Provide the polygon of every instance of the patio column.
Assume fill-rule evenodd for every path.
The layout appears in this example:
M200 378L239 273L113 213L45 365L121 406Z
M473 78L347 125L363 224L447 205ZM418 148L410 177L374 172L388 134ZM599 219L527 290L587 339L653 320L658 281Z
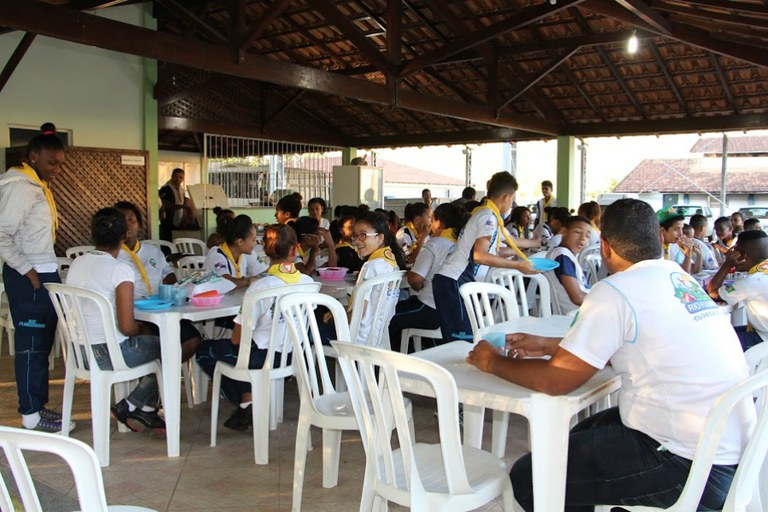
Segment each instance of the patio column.
M357 148L348 147L344 147L342 150L342 158L341 165L351 165L351 160L357 157Z
M154 97L154 87L157 81L158 74L157 67L157 61L153 59L143 58L143 82L142 86L143 102L143 142L144 148L148 153L148 162L149 178L148 182L149 210L149 220L147 224L148 238L158 238L159 234L158 159L158 110L157 101ZM151 6L144 6L143 11L143 24L145 28L157 30L157 21L152 15Z
M572 136L558 136L557 141L557 175L555 196L556 196L558 206L564 206L574 210L578 208L580 187L579 189L580 175L575 159L576 151L576 139Z

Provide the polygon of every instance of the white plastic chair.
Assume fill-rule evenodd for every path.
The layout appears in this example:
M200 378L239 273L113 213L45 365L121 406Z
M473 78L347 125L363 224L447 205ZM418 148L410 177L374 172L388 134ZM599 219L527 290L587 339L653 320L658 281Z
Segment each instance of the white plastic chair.
M549 283L550 291L551 303L552 315L561 315L565 314L563 311L558 295L555 290L557 286L562 286L557 277L554 271L548 271L543 274Z
M57 257L56 260L57 265L57 269L59 272L67 270L71 265L73 260L69 257Z
M764 371L768 371L768 342L762 342L748 349L744 354L751 375L757 373Z
M677 502L667 509L621 505L600 505L595 507L595 512L610 512L612 507L618 506L630 512L648 512L664 510L668 512L688 512L696 510L708 478L721 437L733 409L745 396L750 398L757 393L762 393L763 397L756 426L749 438L722 510L726 512L761 512L760 491L758 484L760 469L765 460L768 449L768 410L765 406L768 399L768 372L763 371L754 375L721 395L715 402L706 419L703 430L700 436L687 481Z
M2 346L4 338L4 334L7 330L9 345L9 355L14 356L15 354L14 337L15 329L9 308L7 295L5 292L4 282L0 282L0 355L2 355Z
M252 347L253 316L252 311L260 300L275 300L273 311L277 311L277 302L282 297L292 293L318 292L322 283L296 284L288 285L247 292L243 300L241 311L242 326L237 360L234 366L222 361L217 361L212 379L211 422L210 447L216 446L220 393L222 376L251 384L253 399L252 413L253 421L254 455L256 464L267 464L269 460L269 430L277 429L278 417L282 419L284 379L294 374L293 367L288 359L293 347L289 337L285 332L284 321L279 313L274 313L270 336L270 343L264 366L260 369L249 369L249 360ZM278 367L273 367L276 352L280 352L281 356Z
M545 276L539 274L527 275L515 269L492 268L487 275L487 281L507 288L517 296L520 316L532 316L543 317L551 317L551 301L549 284ZM525 279L529 280L528 286L525 285Z
M388 500L416 511L464 511L478 508L502 495L505 510L512 511L514 506L513 492L504 461L485 451L461 445L458 418L458 393L454 379L446 370L433 363L390 351L341 342L333 342L348 385L354 411L361 433L366 455L366 465L360 511L386 510ZM431 384L437 401L439 444L416 443L414 434L407 423L406 408L399 380L399 372L418 375ZM391 432L394 423L396 443Z
M440 328L433 329L405 328L402 332L401 337L400 352L404 354L408 354L408 349L411 338L413 338L414 353L422 350L421 338L425 338L442 340L442 332Z
M586 259L588 256L596 254L596 255L600 256L600 243L596 243L588 246L583 249L579 254L577 258L579 265L583 268L587 268Z
M110 390L115 384L115 400L119 400L128 395L128 382L152 373L157 376L159 390L162 392L162 375L160 361L156 360L131 368L125 364L117 339L117 330L114 310L106 298L97 292L69 285L50 283L44 285L49 290L59 321L59 329L67 346L65 368L62 414L62 434L67 436L71 417L75 378L90 380L92 425L94 449L102 467L109 466L110 405ZM91 303L98 309L106 340L106 344L113 370L101 370L92 353L90 336L83 315L83 307L86 303ZM129 430L121 424L117 424L121 432Z
M90 512L155 512L150 509L132 506L107 506L102 474L96 457L92 449L80 441L52 434L0 426L0 444L10 467L18 490L26 512L42 512L41 504L31 475L22 451L33 451L53 454L63 458L72 472L79 503L82 510ZM6 484L0 475L0 510L7 511L15 510Z
M206 258L205 256L184 256L178 260L176 269L174 269L177 275L177 279L181 279L184 278L198 270L203 269Z
M352 339L367 346L390 348L388 336L388 325L394 315L397 302L396 300L386 300L384 295L395 294L399 297L401 280L405 275L405 271L398 271L368 279L356 286L353 294L352 315L349 322ZM370 326L366 338L361 342L359 334L360 329L365 321ZM369 297L378 297L378 300L371 301Z
M208 249L204 241L193 238L175 238L172 243L176 246L177 253L194 256L206 256Z
M589 254L584 258L585 266L584 268L589 285L592 286L605 277L604 272L604 266L602 263L602 256L599 254Z
M141 241L141 243L152 245L156 246L161 249L166 248L170 251L170 254L174 254L178 252L177 247L174 243L169 242L165 240L146 239Z
M74 259L79 256L95 249L95 246L89 245L82 246L76 246L69 248L65 250L66 257L71 258L69 259Z
M462 285L459 289L459 293L462 299L472 327L473 341L478 343L480 329L493 325L498 322L511 320L519 317L517 301L513 292L503 286L486 282L469 282Z

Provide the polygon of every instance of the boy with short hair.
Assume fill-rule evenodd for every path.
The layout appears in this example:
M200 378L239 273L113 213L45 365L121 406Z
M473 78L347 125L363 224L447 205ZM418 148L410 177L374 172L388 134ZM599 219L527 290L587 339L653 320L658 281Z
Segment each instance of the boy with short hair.
M687 272L691 272L693 253L699 250L692 241L683 236L684 215L671 207L657 211L657 217L660 227L660 232L662 237L663 259L673 261L677 263Z
M578 261L577 256L589 243L591 231L591 224L588 219L578 216L572 216L565 221L563 228L562 241L560 245L551 249L547 254L546 258L557 261L560 266L553 271L560 285L555 286L553 292L556 296L564 315L578 309L589 291L589 286L583 270Z
M760 220L756 218L749 218L744 221L744 231L758 231L762 229L761 227Z
M716 219L714 226L717 241L712 244L719 263L723 263L725 259L725 254L736 244L736 237L734 234L732 222L730 218L723 216Z
M712 279L707 285L707 291L712 298L723 300L729 304L745 303L748 325L734 327L744 351L751 347L768 339L768 235L762 231L744 231L739 236L734 248L726 253L724 263ZM746 277L725 285L724 281L733 266L739 272L749 272Z
M554 207L549 209L548 221L539 224L536 228L540 242L544 248L549 249L559 246L562 240L562 235L563 225L571 215L568 209L564 207Z
M702 263L701 268L704 270L716 270L718 267L718 262L712 247L705 240L707 236L708 228L708 220L703 214L694 214L690 220L690 224L693 229L693 243L698 246L702 256L701 259Z
M460 233L453 253L447 257L441 269L434 275L432 283L436 309L439 315L442 334L445 340L461 339L472 340L471 327L458 291L462 284L473 281L483 281L490 267L513 268L527 274L536 273L530 262L506 259L515 254L517 248L512 238L504 236L502 213L508 212L512 206L518 185L514 176L505 172L500 172L493 175L489 183L485 206L476 209ZM503 236L510 247L499 248Z
M544 180L541 184L541 189L543 197L537 201L535 209L537 215L535 222L537 226L539 223L548 221L549 217L546 210L549 208L557 206L556 198L552 195L553 189L553 183L549 180Z

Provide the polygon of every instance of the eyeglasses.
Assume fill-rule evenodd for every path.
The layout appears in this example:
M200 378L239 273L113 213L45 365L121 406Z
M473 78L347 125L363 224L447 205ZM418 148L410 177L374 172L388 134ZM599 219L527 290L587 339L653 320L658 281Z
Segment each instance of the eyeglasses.
M369 237L376 236L380 234L377 232L371 233L365 232L361 232L359 233L352 233L351 237L353 241L363 241Z

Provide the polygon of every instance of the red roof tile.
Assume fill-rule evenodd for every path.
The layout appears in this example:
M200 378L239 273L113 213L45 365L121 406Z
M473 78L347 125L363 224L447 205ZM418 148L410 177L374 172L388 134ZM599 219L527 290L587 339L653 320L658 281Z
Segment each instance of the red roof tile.
M741 137L729 137L728 142L728 154L741 154L768 153L768 136L743 136ZM700 138L689 151L692 153L717 154L722 154L723 141L723 137Z

